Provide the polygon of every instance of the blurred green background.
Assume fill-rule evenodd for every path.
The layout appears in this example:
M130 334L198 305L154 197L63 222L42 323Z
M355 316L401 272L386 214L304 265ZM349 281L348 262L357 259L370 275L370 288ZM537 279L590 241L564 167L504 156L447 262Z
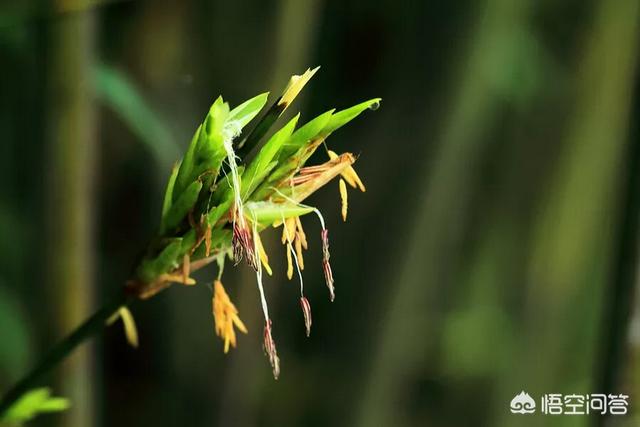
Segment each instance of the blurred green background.
M343 108L372 97L383 97L382 108L366 114L327 140L332 149L360 154L356 167L368 188L365 194L351 193L349 222L341 223L337 182L329 185L310 200L322 209L330 229L337 300L329 304L319 262L319 244L310 247L304 279L315 317L311 338L305 338L295 282L286 281L284 256L276 231L265 242L276 273L266 284L282 366L281 379L274 381L262 350L260 305L253 275L246 265L225 271L225 284L250 332L226 357L213 328L210 288L213 269L196 276L201 284L194 288L175 287L132 309L142 339L138 351L127 347L120 326L111 328L46 379L56 394L70 397L74 406L66 413L40 417L33 426L417 426L638 425L640 409L640 295L636 295L640 206L640 167L638 75L640 0L562 0L390 1L350 0L28 1L8 0L0 5L0 390L6 390L56 342L124 284L138 256L158 224L164 181L215 97L221 94L234 105L266 89L278 94L291 76L316 65L323 66L288 113L302 110L304 121L331 107ZM511 415L508 402L523 389L539 400L544 393L624 393L630 395L630 415L607 419L585 416ZM307 220L308 235L316 236L320 226Z

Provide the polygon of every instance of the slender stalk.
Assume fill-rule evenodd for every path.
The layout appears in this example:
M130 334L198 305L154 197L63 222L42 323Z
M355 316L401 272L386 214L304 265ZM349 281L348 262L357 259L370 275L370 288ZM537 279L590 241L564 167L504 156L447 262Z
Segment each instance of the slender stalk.
M36 366L12 388L5 394L0 402L0 419L9 408L26 392L39 385L42 377L55 367L83 342L92 337L102 330L107 319L120 307L130 305L133 301L133 297L126 295L123 291L114 298L106 303L65 338L52 348L45 358Z
M47 144L46 169L48 173L46 185L47 213L45 290L52 307L51 332L56 335L62 335L89 316L94 309L95 282L94 278L95 248L94 235L95 203L94 178L96 162L96 112L92 87L96 20L94 12L87 10L87 0L49 0L55 17L48 25L48 70L46 83L47 127L46 140ZM53 383L58 391L74 401L75 407L58 418L57 425L89 425L94 418L95 396L94 386L95 376L93 350L88 346L65 361Z
M629 331L632 308L637 278L637 272L640 230L640 143L637 138L632 138L626 159L627 163L627 182L625 194L621 211L620 226L618 233L619 243L617 260L613 271L607 306L603 315L599 363L597 375L598 387L595 389L602 393L618 393L620 374L624 369L624 361L626 341ZM594 425L603 426L606 422L606 417L597 417L594 421Z

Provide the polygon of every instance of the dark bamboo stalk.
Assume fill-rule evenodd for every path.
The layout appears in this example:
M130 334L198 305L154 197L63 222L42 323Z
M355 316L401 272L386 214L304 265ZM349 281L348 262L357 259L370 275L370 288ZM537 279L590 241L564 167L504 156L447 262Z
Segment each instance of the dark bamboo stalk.
M82 343L95 335L103 329L108 318L121 307L131 304L133 298L122 292L117 297L106 303L65 338L53 347L44 359L37 365L21 380L5 394L0 402L0 419L9 408L26 392L40 385L43 377L64 359L72 353L72 351Z
M626 158L626 187L620 205L620 217L619 221L617 257L612 272L610 291L604 309L600 342L601 342L596 375L597 386L596 390L600 393L612 393L619 394L619 376L624 360L624 355L636 288L640 238L640 142L637 128L631 135ZM600 426L605 425L606 417L596 417L593 425ZM635 110L640 109L637 93L635 99Z

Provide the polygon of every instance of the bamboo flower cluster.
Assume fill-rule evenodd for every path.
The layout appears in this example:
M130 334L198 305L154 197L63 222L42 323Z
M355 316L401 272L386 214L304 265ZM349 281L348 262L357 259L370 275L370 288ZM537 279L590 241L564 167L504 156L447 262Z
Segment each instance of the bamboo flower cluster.
M307 249L309 240L303 229L301 217L314 212L321 222L322 267L331 302L335 299L334 280L329 260L328 231L319 209L302 203L312 194L334 178L339 177L342 217L346 220L348 206L346 184L365 192L365 187L353 168L357 157L347 152L339 154L326 148L326 139L335 131L368 109L376 109L381 99L372 99L341 111L329 110L296 129L299 113L268 139L259 150L254 150L317 70L317 68L298 76L293 76L282 94L260 118L249 133L244 129L260 113L267 101L268 93L261 94L233 108L220 97L213 104L203 122L197 129L183 158L174 167L166 188L158 234L152 241L127 286L128 294L145 300L174 283L195 285L192 272L212 262L219 265L218 276L214 282L212 303L216 334L223 339L225 353L236 344L236 330L247 334L247 329L240 319L238 311L223 286L221 279L225 263L230 260L237 264L243 259L254 269L265 321L263 334L264 348L276 379L279 375L280 365L263 285L263 270L272 275L268 257L259 234L269 227L282 227L282 240L288 261L287 276L292 279L295 266L300 283L300 300L306 334L310 334L312 321L310 304L304 293L303 277L304 263L303 250ZM318 165L306 166L310 157L321 145L326 149L327 161ZM132 319L125 307L118 310L128 330L128 336L136 336L132 330Z

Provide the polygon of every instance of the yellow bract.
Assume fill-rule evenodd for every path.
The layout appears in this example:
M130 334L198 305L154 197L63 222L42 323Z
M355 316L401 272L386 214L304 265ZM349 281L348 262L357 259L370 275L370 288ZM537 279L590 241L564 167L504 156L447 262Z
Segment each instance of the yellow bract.
M126 306L122 306L110 317L107 319L106 324L111 325L120 318L123 322L124 331L127 341L132 347L137 348L139 344L138 335L136 326L135 321L130 311Z
M312 70L308 68L301 76L293 75L290 80L282 95L278 105L284 105L285 109L296 97L309 80L310 80L320 67L317 67Z

